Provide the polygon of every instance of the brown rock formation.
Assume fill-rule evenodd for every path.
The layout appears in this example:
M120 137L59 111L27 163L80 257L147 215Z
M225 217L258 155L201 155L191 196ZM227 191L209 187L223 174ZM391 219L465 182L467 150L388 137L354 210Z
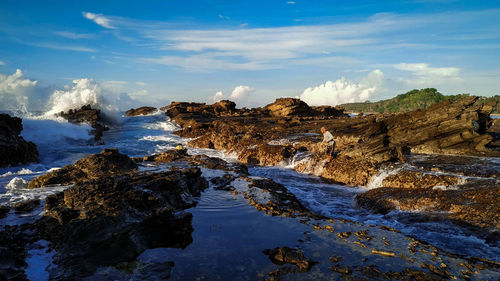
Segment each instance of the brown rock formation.
M99 109L92 109L90 105L86 105L78 109L71 109L65 112L61 112L55 115L61 117L67 120L71 123L78 124L89 124L93 129L91 133L95 136L94 137L95 141L99 141L103 137L103 132L109 130L107 126L103 124L103 118Z
M95 154L79 160L73 164L65 166L55 171L45 174L34 179L28 184L28 188L32 189L55 184L67 185L103 178L117 174L122 174L137 169L137 164L127 156L119 153L117 149L105 149L99 154Z
M0 167L5 167L9 165L13 165L26 164L30 162L38 162L38 151L36 145L32 142L27 142L19 135L23 129L21 118L16 117L12 117L7 114L0 114Z
M154 113L158 109L154 107L144 106L145 107L141 107L134 109L135 108L130 109L125 112L125 116L132 117L143 115L148 115Z
M133 261L146 249L162 247L184 248L192 242L191 214L179 214L175 212L194 206L201 193L209 185L201 175L200 169L194 168L156 173L139 173L135 171L137 165L125 155L120 154L115 150L105 150L100 153L80 160L55 172L44 175L34 180L35 183L44 184L48 182L55 184L63 184L74 183L74 186L62 192L46 198L44 217L36 223L34 227L41 238L50 242L57 251L53 261L62 268L51 278L60 279L80 279L93 274L98 267L107 266L116 266L123 263Z

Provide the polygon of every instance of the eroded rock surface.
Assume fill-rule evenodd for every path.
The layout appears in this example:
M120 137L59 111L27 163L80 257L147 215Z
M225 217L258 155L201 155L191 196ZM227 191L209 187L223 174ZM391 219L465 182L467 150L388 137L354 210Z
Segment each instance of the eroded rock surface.
M96 180L107 177L132 171L137 169L137 164L126 155L119 153L117 149L104 149L101 153L92 155L88 157L79 160L73 164L62 167L62 168L38 177L29 182L28 188L37 188L49 185L68 185L80 182L84 182L90 180Z
M44 217L36 223L35 227L39 236L43 239L49 241L57 251L54 261L62 269L51 273L55 279L80 278L92 275L98 267L109 266L118 266L123 263L132 262L146 249L162 247L184 248L192 242L191 233L193 229L191 223L191 214L177 212L196 205L200 193L209 186L198 168L190 168L154 173L138 173L136 163L126 156L113 149L109 149L80 160L59 170L37 178L33 182L42 185L49 184L75 184L64 191L46 198Z
M490 114L493 106L477 103L477 97L468 97L453 103L448 101L436 104L429 108L400 114L382 114L350 118L343 114L341 108L311 107L297 99L279 99L263 108L236 110L232 105L221 112L215 113L216 104L212 105L187 103L174 103L164 108L168 116L184 128L175 133L183 137L196 138L188 144L195 147L216 149L236 154L241 163L259 165L283 165L292 164L298 172L314 174L338 183L354 186L366 186L384 167L405 163L412 154L500 157L500 147L495 141L497 137ZM364 206L368 199L375 200L372 205L397 208L390 199L381 202L382 194L392 188L403 198L414 196L438 206L435 201L456 196L455 191L445 188L463 185L468 182L457 176L447 174L446 165L443 169L429 168L432 172L444 172L435 174L412 171L403 169L382 181L383 189L370 191L364 198ZM483 226L496 227L494 220L485 220L479 211L494 203L473 199L480 197L484 192L479 185L467 185L467 197L455 197L455 207L430 207L421 202L414 206L427 206L425 209L440 212L455 208L461 210L453 218L460 222ZM326 162L324 145L318 144L322 138L320 128L324 126L332 133L336 142L337 155L330 163ZM498 178L498 170L491 169L486 172L465 171L464 174ZM414 190L429 190L433 191L421 196ZM440 194L431 200L428 194ZM368 197L377 192L379 197ZM450 172L461 172L453 168Z
M19 117L12 117L7 114L0 114L0 168L11 165L13 166L21 164L26 164L32 162L38 162L39 154L36 145L32 142L25 141L23 137L20 136L21 131L23 130L22 121Z
M132 117L144 115L148 115L153 113L157 111L157 108L155 107L144 106L144 107L135 108L130 109L125 112L125 116Z

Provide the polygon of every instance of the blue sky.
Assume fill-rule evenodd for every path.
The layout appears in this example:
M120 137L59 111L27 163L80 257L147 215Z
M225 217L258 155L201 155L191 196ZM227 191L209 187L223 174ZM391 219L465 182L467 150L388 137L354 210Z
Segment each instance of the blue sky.
M446 94L468 93L488 96L499 94L500 62L500 1L407 0L397 1L121 1L20 1L2 0L0 5L0 98L23 87L36 87L42 98L49 90L71 87L73 79L91 78L109 95L126 94L130 102L138 104L166 103L172 100L214 101L223 98L233 99L241 106L263 105L281 96L297 96L312 104L334 104L351 101L375 100L391 97L415 88L434 87Z

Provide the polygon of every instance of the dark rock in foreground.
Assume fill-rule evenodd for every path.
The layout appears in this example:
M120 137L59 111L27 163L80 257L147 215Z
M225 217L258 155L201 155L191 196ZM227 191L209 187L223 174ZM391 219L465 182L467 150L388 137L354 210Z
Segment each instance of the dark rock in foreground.
M125 116L132 117L144 115L148 115L153 113L157 111L157 108L153 107L145 106L144 107L140 107L135 109L134 108L130 109L125 112Z
M117 149L105 149L99 154L95 154L79 160L73 164L65 166L55 171L40 176L29 182L28 188L36 188L48 185L53 185L57 184L62 185L66 185L93 180L97 180L103 178L132 171L137 169L137 164L126 155L119 153Z
M95 141L99 141L103 137L103 132L109 130L107 126L103 124L103 118L99 109L92 109L90 105L85 105L78 109L71 109L65 112L61 112L55 115L63 118L67 120L71 123L78 124L89 124L93 129L91 133L95 136L94 137Z
M10 165L15 166L13 165L26 164L32 162L38 162L39 154L36 145L32 142L25 141L20 135L23 128L21 119L17 117L12 117L7 114L0 114L0 167L5 167Z
M75 185L58 194L46 198L44 217L35 224L39 237L50 242L57 251L54 261L62 270L52 272L51 278L60 279L82 278L93 274L98 267L109 266L118 266L123 263L132 262L146 249L162 247L184 248L192 242L191 215L177 212L196 205L197 199L208 184L201 176L201 169L194 168L156 173L136 173L137 164L125 155L119 154L117 150L104 150L101 154L91 155L59 170L42 176L34 180L36 185L73 183Z

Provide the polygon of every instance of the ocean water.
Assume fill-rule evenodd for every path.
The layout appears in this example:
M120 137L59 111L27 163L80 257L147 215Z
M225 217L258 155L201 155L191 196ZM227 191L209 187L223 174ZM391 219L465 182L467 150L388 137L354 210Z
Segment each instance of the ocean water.
M178 144L185 144L189 141L171 133L178 128L163 113L159 112L153 115L137 117L121 117L104 135L104 145L90 145L90 126L70 124L62 120L33 117L23 118L24 130L22 134L24 138L37 144L40 154L40 162L21 166L0 169L0 205L12 205L18 202L31 199L43 199L48 195L65 190L65 185L27 191L26 186L28 181L51 170L70 164L83 157L100 151L105 148L118 148L120 152L132 157L149 155L173 148ZM355 188L329 183L315 176L296 173L289 165L281 167L250 167L250 175L270 178L286 186L302 203L313 211L334 218L341 218L351 220L368 225L388 225L408 235L427 242L449 252L469 256L477 256L500 261L500 246L497 241L489 244L469 231L445 221L427 221L417 212L409 212L393 211L386 215L378 215L356 207L354 197L367 188ZM225 200L226 204L221 204L219 191L208 191L203 196L199 206L189 211L193 213L195 226L194 245L202 243L195 239L205 239L206 233L218 233L213 239L223 239L210 241L214 250L225 238L237 244L231 246L246 248L242 244L257 243L261 248L272 247L272 244L259 244L243 234L248 232L251 228L245 228L241 223L226 233L219 232L218 223L224 223L225 227L229 227L227 221L240 219L233 214L255 213L252 208L229 199ZM153 257L164 255L175 256L180 264L185 266L177 266L175 270L179 271L178 279L194 277L189 261L197 253L191 252L177 249L157 250ZM12 212L0 221L0 226L18 224L35 220L43 214L43 208L39 207L29 214L17 215ZM37 258L46 245L42 243L32 250L34 258L29 261L36 266L30 273L34 270L47 267L50 263L50 257L45 256ZM223 158L227 161L236 161L234 155L227 155L220 151L189 148L188 154L203 154ZM301 226L291 226L291 231L296 234L304 231ZM228 238L228 235L241 235L245 241ZM379 174L379 181L392 171ZM147 252L141 258L148 259L151 252ZM274 228L269 227L270 233L262 235L273 235ZM490 159L491 163L499 164L498 159ZM276 222L270 221L270 225L281 222L276 218ZM203 230L196 232L196 224ZM217 214L211 223L210 218L213 214ZM376 187L379 183L373 182L371 187ZM246 271L242 267L241 276ZM229 272L227 276L237 273Z

